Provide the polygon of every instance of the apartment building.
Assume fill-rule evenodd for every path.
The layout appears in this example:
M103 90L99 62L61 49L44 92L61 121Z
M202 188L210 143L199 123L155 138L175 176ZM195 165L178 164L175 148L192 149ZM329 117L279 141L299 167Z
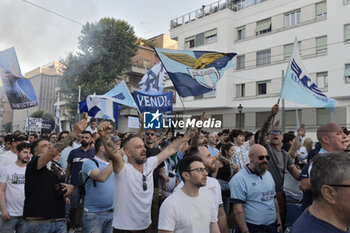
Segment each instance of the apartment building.
M295 130L296 122L296 108L298 108L298 115L299 121L305 123L308 131L312 134L321 123L336 122L343 126L350 127L350 0L293 0L231 0L229 1L218 1L172 20L170 24L170 33L172 38L178 41L178 49L184 49L229 52L236 52L237 56L234 59L235 68L222 77L215 92L211 92L201 96L184 98L182 102L178 99L175 106L175 111L198 117L204 109L207 115L223 121L223 128L240 128L247 130L256 131L261 127L272 105L278 101L282 84L283 76L288 64L292 51L294 39L298 39L299 48L304 65L309 73L312 80L327 96L338 102L335 114L325 109L318 109L286 101L284 114L280 113L276 116L276 120L283 118L283 127L286 131ZM172 83L168 80L166 85L171 87ZM211 131L218 131L221 129L211 129Z

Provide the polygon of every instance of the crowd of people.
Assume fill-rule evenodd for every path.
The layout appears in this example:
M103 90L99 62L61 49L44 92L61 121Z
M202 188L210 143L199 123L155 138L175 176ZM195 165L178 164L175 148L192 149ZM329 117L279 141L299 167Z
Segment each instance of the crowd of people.
M88 127L85 119L79 121L71 132L63 131L58 134L40 135L33 133L28 136L18 131L0 138L2 144L0 156L0 232L34 233L43 232L145 233L155 232L166 233L170 232L195 233L264 232L268 233L287 232L299 233L306 232L348 232L350 224L350 136L348 130L334 123L319 126L316 133L318 142L314 143L311 138L307 139L304 124L295 132L283 133L274 118L280 109L274 104L262 128L255 133L234 129L225 129L218 133L207 132L203 129L188 128L185 134L164 131L160 132L153 129L143 129L141 116L139 134L123 134L116 132L108 121L98 123L95 118L90 119Z

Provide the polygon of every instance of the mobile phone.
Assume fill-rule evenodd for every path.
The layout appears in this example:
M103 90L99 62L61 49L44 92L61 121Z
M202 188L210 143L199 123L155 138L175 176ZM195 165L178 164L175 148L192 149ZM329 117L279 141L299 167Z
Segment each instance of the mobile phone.
M84 112L82 116L82 120L83 119L87 120L88 116L88 113Z

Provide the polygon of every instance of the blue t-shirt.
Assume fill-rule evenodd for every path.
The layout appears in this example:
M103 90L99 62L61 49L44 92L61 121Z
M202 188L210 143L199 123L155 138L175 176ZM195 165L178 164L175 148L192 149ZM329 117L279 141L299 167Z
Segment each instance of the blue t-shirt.
M347 231L343 231L330 224L327 222L317 218L310 214L310 213L307 208L299 217L293 225L291 230L290 233L306 233L304 232L311 233L347 233Z
M274 199L276 195L275 190L275 184L272 175L267 170L264 175L260 176L254 173L246 166L238 172L235 176L233 176L229 183L231 195L231 198L234 203L242 203L245 216L246 222L257 225L268 225L274 223L276 220L276 210L275 206Z
M114 177L113 172L109 177L104 183L96 181L96 186L93 185L93 180L90 176L85 185L86 194L84 201L84 210L88 212L97 212L109 210L113 208L114 190ZM82 166L82 175L84 182L91 171L97 168L97 167L94 161L89 159L84 162ZM100 171L102 170L109 164L95 156L94 159L98 162Z
M86 151L83 150L82 147L78 147L80 148L74 149L69 153L69 155L67 161L69 163L71 163L70 183L77 187L78 183L78 177L80 170L81 172L83 162L92 158L96 155L95 150L91 147Z
M217 148L213 147L212 147L208 145L208 149L212 157L213 156L214 157L218 152L219 154L219 150Z

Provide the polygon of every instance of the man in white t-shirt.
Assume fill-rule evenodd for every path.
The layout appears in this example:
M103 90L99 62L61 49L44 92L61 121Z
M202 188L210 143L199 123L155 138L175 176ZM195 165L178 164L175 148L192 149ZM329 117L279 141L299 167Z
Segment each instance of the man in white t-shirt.
M0 174L0 200L1 218L0 220L1 232L10 232L25 233L25 222L23 218L24 192L25 174L26 166L29 161L31 156L30 151L30 144L23 142L17 146L17 158L16 162L7 165L1 169Z
M11 163L14 163L17 159L17 151L16 149L17 145L26 140L25 137L21 136L14 134L16 135L12 135L11 142L11 149L7 151L0 156L0 169L1 169L5 166Z
M207 179L208 171L201 159L197 156L185 156L179 163L179 171L184 183L183 187L168 197L163 203L160 209L158 230L159 228L159 233L198 233L196 232L205 233L216 233L220 232L217 222L217 211L214 203L211 197L205 190L199 188L206 185Z
M132 135L124 140L123 149L118 150L109 137L109 132L113 129L109 122L104 122L98 126L98 131L104 144L104 146L108 154L112 159L113 169L115 176L114 209L114 215L112 224L114 233L133 231L142 232L146 232L151 223L151 206L154 188L153 183L153 172L155 168L167 158L178 151L182 143L186 142L194 136L197 129L192 129L182 138L173 142L162 151L157 156L153 156L147 159L146 154L146 150L143 142L139 137ZM128 158L128 163L124 163L123 158L124 151Z
M228 233L227 217L223 206L223 202L221 192L221 187L217 179L208 176L207 181L205 186L201 188L205 190L212 198L214 202L216 208L216 212L218 217L218 222L219 228L221 233ZM202 145L196 146L191 147L185 156L197 156L201 158L205 166L209 172L209 174L213 173L216 169L215 164L215 158L211 156L210 152L209 152L208 148ZM175 189L176 191L182 188L184 184L182 180Z

